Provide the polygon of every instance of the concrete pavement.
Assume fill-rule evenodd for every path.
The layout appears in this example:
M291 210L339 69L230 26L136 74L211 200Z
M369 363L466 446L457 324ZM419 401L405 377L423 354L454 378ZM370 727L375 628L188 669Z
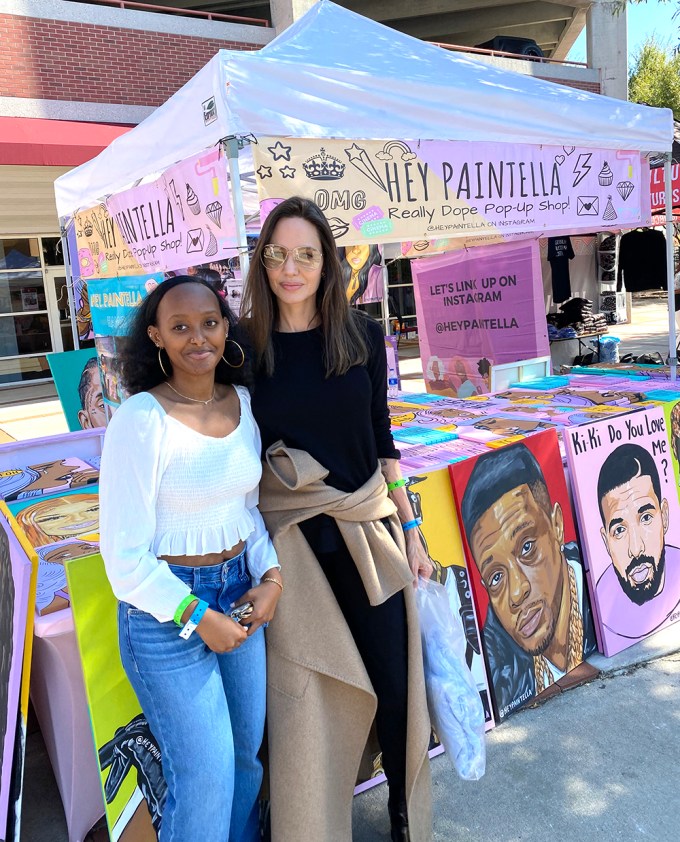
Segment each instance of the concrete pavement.
M680 631L677 626L656 636L656 647L638 645L603 665L610 669L591 682L557 696L539 706L520 711L487 735L487 772L479 782L461 782L445 754L433 760L434 829L433 842L543 842L547 839L576 842L620 840L624 842L676 842L680 835L680 790L677 759L680 755ZM56 786L39 732L31 732L28 739L21 842L67 842L66 827ZM353 842L385 842L389 839L386 809L387 788L381 785L355 798ZM636 659L665 650L675 650L652 661L636 663ZM299 839L277 842L310 842L302 831ZM97 842L107 839L106 832L97 834Z
M680 752L680 712L677 701L680 690L680 655L676 654L606 675L554 698L539 707L517 713L487 736L487 775L478 782L461 782L445 755L432 761L434 792L434 842L543 842L552 838L564 842L589 842L593 840L632 842L676 842L680 836L680 808L677 758ZM355 809L354 842L382 842L388 840L385 787L359 795Z
M35 402L17 405L0 406L0 444L10 441L28 439L55 435L69 431L60 403L57 398Z

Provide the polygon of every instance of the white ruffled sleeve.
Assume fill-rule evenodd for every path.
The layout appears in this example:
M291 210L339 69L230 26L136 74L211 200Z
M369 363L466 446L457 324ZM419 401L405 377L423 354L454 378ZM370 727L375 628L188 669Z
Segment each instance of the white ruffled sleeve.
M162 445L164 433L164 417L162 409L150 395L141 393L125 401L113 416L105 434L100 473L100 534L101 550L110 583L116 598L152 615L161 622L171 621L178 606L191 592L190 588L172 573L166 562L157 558L151 550L156 528L156 502L159 484L163 471Z
M280 567L277 555L261 514L258 508L259 496L258 485L246 494L246 506L249 510L255 526L253 531L246 540L246 558L248 568L255 585L259 584L262 576L270 569ZM249 393L245 387L237 386L240 395L243 416L242 421L247 421L252 433L253 446L257 455L261 456L261 438L259 429L252 413Z

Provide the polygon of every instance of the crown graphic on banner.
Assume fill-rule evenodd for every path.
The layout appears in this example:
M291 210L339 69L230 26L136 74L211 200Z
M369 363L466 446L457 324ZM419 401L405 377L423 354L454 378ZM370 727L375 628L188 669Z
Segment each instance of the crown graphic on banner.
M345 168L345 164L335 157L326 153L325 149L321 148L318 154L307 159L302 165L308 178L315 180L338 180L342 178Z

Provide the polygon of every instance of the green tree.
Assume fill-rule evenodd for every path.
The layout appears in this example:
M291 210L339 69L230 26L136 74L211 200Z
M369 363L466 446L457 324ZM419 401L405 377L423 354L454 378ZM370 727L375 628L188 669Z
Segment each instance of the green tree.
M666 107L672 109L675 120L680 120L680 53L675 52L652 37L645 42L635 57L629 76L629 100L657 107Z

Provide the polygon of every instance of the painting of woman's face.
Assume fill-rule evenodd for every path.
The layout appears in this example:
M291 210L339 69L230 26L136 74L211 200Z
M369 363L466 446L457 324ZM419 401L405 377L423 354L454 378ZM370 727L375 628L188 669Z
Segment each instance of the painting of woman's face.
M16 515L17 522L26 533L34 546L42 546L68 538L78 537L98 532L99 526L99 503L97 494L74 494L56 498L44 500L27 507Z
M352 272L358 272L364 265L368 259L370 251L370 246L358 244L347 248L345 254L345 258L352 268Z

